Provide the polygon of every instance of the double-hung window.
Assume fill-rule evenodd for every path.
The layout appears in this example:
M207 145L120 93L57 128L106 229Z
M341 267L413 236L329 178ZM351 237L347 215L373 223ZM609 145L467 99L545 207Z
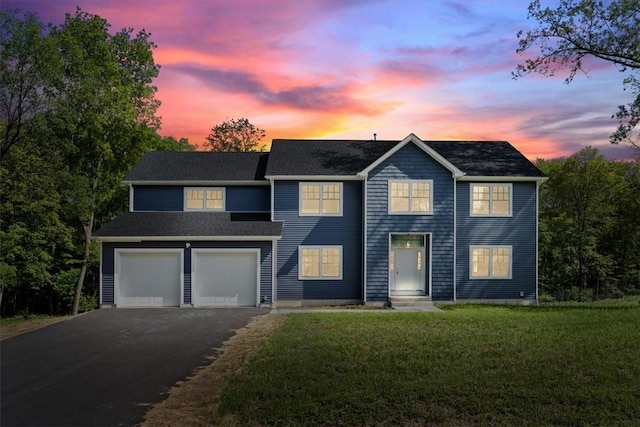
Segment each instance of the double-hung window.
M331 216L342 216L342 192L343 188L342 183L306 183L304 182L299 184L299 192L300 196L299 205L299 211L300 215Z
M210 187L190 187L185 189L185 210L196 210L223 211L225 208L225 193L224 188Z
M512 206L512 184L497 183L499 184L471 184L471 216L511 216Z
M470 246L470 278L474 279L485 278L511 279L512 251L511 246Z
M389 207L388 209L390 214L431 214L433 203L433 180L391 180L389 183Z
M308 279L323 280L342 280L342 246L299 246L299 264L298 280Z

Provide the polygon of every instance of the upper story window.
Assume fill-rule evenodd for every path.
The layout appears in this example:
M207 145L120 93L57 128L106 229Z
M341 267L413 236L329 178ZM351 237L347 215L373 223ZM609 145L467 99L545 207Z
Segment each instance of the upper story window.
M394 214L431 214L433 202L433 180L393 180L389 182L389 213Z
M223 211L225 207L225 193L224 188L212 187L192 187L190 188L185 188L185 210L202 210Z
M510 246L470 246L470 278L474 279L483 278L511 279L511 269L512 259Z
M512 184L498 183L500 184L471 184L471 216L511 216L512 212Z
M332 216L342 216L342 183L300 183L299 190L300 197L299 204L299 211L300 215L314 215L321 216L325 215Z

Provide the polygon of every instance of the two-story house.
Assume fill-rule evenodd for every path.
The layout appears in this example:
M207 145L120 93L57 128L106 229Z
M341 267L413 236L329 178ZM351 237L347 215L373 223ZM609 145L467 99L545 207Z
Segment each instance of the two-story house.
M263 304L360 302L380 304L407 297L451 301L536 303L537 299L537 242L538 188L546 177L508 142L424 141L412 134L400 141L274 140L269 153L156 152L146 154L123 181L130 187L130 210L93 234L101 242L100 297L101 306L254 306Z

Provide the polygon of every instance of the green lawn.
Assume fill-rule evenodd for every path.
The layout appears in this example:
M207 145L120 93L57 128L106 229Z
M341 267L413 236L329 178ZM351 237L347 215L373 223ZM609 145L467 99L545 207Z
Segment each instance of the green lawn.
M446 313L345 313L291 314L285 324L222 393L219 409L220 418L211 422L220 425L232 421L239 425L406 425L640 425L640 308L504 307L446 306Z

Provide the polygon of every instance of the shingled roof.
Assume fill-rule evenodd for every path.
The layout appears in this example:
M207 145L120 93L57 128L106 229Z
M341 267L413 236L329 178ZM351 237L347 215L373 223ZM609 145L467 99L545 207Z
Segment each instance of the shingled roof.
M274 176L355 176L377 160L402 141L340 140L293 140L275 139L272 144L271 153L265 175L269 177ZM508 142L498 141L422 141L451 164L468 176L488 177L493 176L541 178L545 175L530 161Z
M346 176L355 175L364 169L385 153L395 146L400 141L329 140L293 140L275 139L272 143L270 158L267 167L266 176Z
M504 141L424 141L428 146L432 148L452 164L465 173L466 176L494 176L517 177L541 177L545 176L537 167L508 142Z
M253 152L177 152L156 151L145 154L125 178L124 183L143 181L164 181L169 182L182 181L253 181L264 180L265 171L268 159L270 153Z
M230 241L234 238L252 237L269 239L282 237L282 223L269 221L269 214L263 215L221 212L144 212L125 212L92 234L99 240L110 240L114 238L127 237L161 238L176 237L196 237L211 240L217 237L223 237Z

